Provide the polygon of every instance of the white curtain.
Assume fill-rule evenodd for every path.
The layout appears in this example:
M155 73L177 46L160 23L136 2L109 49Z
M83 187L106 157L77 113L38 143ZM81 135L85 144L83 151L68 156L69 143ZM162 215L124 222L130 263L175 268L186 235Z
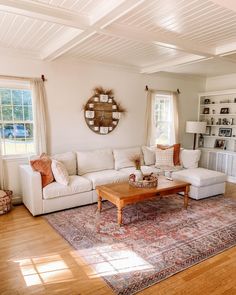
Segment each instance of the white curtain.
M37 79L32 79L30 82L32 91L33 99L34 121L35 121L34 132L36 148L36 153L39 154L43 153L43 152L47 153L47 138L46 117L46 93L44 85L44 83L42 79L36 78Z
M175 143L179 143L179 109L178 102L179 96L177 92L173 92L172 95L173 111L173 125L174 129L173 144Z
M162 95L166 95L171 98L171 116L173 120L172 119L171 133L170 140L169 144L173 145L171 144L179 143L179 125L178 104L178 95L176 92L162 91L158 91L148 90L146 93L146 114L145 119L146 129L145 127L146 135L146 144L147 146L151 146L156 144L156 137L157 131L155 125L155 116L154 112L155 96L159 94Z
M147 146L151 146L155 144L155 133L154 114L154 110L153 112L154 103L153 94L151 90L147 90L149 91L146 91L146 105L145 124L145 134L146 136L145 141Z
M7 189L5 188L5 184L4 169L4 162L2 158L2 142L0 142L0 189L5 190L3 189Z

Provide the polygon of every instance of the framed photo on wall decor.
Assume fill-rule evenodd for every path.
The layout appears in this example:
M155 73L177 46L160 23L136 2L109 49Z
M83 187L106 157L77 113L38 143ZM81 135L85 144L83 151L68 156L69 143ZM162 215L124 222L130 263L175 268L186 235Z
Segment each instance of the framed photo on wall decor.
M225 149L226 149L226 140L220 139L216 139L215 142L214 148Z
M203 110L203 114L209 114L210 110L209 108L204 108Z
M219 128L219 136L227 137L231 137L232 135L232 128Z
M220 113L221 114L229 114L229 108L221 108Z

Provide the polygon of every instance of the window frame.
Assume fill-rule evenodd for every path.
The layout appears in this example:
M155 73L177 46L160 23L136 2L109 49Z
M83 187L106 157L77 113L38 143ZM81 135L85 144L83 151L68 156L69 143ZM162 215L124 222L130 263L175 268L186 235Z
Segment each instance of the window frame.
M10 104L6 106L11 106L12 110L12 120L5 120L3 119L2 108L3 105L1 100L0 102L1 110L0 109L1 114L1 118L0 123L2 127L7 124L17 125L21 125L24 124L24 128L27 124L32 124L32 149L34 150L27 152L27 148L26 146L24 147L25 151L22 153L16 153L16 147L14 146L14 151L15 153L5 153L7 152L5 146L6 142L5 141L6 137L2 136L2 133L1 136L1 147L0 145L1 157L4 159L8 159L27 158L31 156L36 154L36 145L35 130L34 107L34 103L32 90L30 87L30 81L6 80L1 80L0 78L0 89L7 89L11 91L11 104ZM13 90L18 90L22 91L26 90L31 92L31 104L24 105L23 97L21 95L21 103L20 105L14 105L12 97L12 91L15 91ZM17 106L22 108L23 116L23 120L18 119L20 120L14 118L14 107ZM28 106L31 105L31 114L32 120L24 120L24 107ZM14 144L15 146L16 142L16 137L14 137ZM25 135L24 139L28 138ZM24 141L25 146L26 145L26 141ZM4 133L4 128L3 131L0 131Z
M154 136L154 142L156 146L156 144L165 145L172 145L174 142L174 116L173 101L173 97L172 93L164 93L160 92L156 91L158 92L153 93L153 97L152 101L153 105L153 112L152 116L153 116ZM159 116L156 105L157 100L162 100L160 99L164 100L164 99L169 101L169 105L168 116L169 119L165 120L157 120L158 114ZM158 127L158 123L167 123L168 125L168 131L167 136L168 140L166 143L160 142L158 142L158 137L156 136Z

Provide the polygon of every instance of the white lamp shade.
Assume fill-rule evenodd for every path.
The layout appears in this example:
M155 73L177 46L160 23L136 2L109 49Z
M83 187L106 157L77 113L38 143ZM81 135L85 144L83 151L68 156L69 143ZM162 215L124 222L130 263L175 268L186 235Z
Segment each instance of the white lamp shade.
M186 132L189 133L197 133L197 134L201 133L205 133L206 131L206 122L192 121L187 121L186 124Z

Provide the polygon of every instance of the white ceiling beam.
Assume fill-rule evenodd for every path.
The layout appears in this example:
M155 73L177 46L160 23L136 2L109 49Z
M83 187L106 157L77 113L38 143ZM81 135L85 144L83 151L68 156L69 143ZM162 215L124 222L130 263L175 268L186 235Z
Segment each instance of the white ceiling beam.
M185 56L187 57L178 58L174 60L171 60L167 62L160 64L159 62L157 65L153 65L148 67L143 67L145 68L141 69L140 73L145 74L152 74L158 72L164 71L168 68L171 67L180 66L188 64L190 64L198 62L209 59L211 59L211 56L210 58L206 58L201 56Z
M222 7L226 8L235 12L236 12L236 1L234 0L209 0L212 2Z
M51 61L59 57L67 52L96 33L98 29L102 29L109 25L116 20L144 2L146 0L121 0L118 5L114 2L113 8L110 7L108 11L99 16L101 17L99 19L96 15L96 19L92 19L92 24L82 33L78 33L78 35L66 41L55 47L56 44L50 45L46 48L42 54L42 59Z
M177 37L168 31L155 33L145 31L141 29L138 29L119 24L113 24L108 28L97 31L103 34L115 36L144 43L151 43L163 47L177 50L193 54L200 55L207 57L211 57L215 56L215 48L210 48L201 44L196 43L191 40L184 40Z
M43 3L24 0L0 0L0 11L11 13L31 18L54 23L61 25L66 26L82 29L82 30L86 28L90 25L90 21L89 17L83 14L79 14L72 11L66 10L61 8L53 7L49 5Z

